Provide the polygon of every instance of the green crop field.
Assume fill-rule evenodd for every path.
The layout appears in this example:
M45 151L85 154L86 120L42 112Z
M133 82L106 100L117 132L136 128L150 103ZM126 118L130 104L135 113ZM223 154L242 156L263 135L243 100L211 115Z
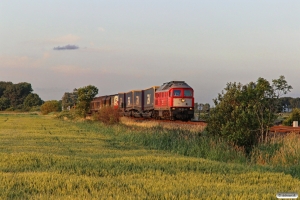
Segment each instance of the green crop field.
M134 142L131 138L133 133L138 133L144 130L140 128L132 128L122 125L107 126L96 122L76 122L54 119L50 116L45 116L25 114L9 114L1 113L0 121L0 199L276 199L276 192L300 192L300 179L288 173L277 172L268 167L240 163L222 162L201 158L185 156L177 152L156 149L141 142Z

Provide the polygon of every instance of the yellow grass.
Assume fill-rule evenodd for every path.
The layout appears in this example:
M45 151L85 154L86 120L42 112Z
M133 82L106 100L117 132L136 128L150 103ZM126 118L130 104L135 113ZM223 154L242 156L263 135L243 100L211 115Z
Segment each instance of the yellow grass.
M266 143L260 144L260 146L265 146L264 148L268 147L269 150L260 149L259 146L252 151L252 160L256 163L260 165L285 166L283 167L292 166L299 166L300 164L300 135L297 133L289 133L289 134L272 138Z
M262 168L258 170L245 165L225 163L198 158L187 157L156 150L148 150L143 147L118 140L117 136L127 131L127 127L121 126L108 127L98 123L59 121L46 116L14 115L0 115L0 199L144 199L276 199L276 192L300 192L300 180L284 173L268 172Z
M162 122L156 121L146 120L142 120L138 118L137 119L125 117L121 117L120 121L122 122L120 123L130 126L137 126L141 127L150 128L160 126L166 129L173 130L171 129L176 129L187 130L193 132L202 132L205 128L205 126L201 124L197 125L185 124L176 123L171 121L170 122L160 121Z

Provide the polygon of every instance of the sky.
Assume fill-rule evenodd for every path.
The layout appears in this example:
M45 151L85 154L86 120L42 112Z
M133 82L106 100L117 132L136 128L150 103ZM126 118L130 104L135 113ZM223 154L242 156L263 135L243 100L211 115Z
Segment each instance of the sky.
M10 81L14 83L27 82L32 84L33 92L38 94L44 100L60 100L65 92L72 92L74 88L78 88L90 85L96 86L99 90L98 96L113 94L138 89L144 89L155 85L159 86L166 82L177 80L186 81L194 90L195 102L208 103L212 104L212 100L223 90L228 82L239 82L246 84L261 77L271 81L283 74L287 81L294 89L285 96L300 97L300 1L292 0L253 0L249 1L233 0L142 0L91 0L87 1L71 0L53 0L49 1L31 0L1 0L0 5L0 81Z

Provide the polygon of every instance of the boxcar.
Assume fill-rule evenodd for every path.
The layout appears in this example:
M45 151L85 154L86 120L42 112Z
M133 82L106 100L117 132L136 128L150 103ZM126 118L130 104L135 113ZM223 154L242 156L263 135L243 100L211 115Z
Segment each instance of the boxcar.
M145 117L151 117L153 113L154 109L155 95L155 91L160 87L158 86L153 86L144 90L143 91L143 107L144 107L142 116Z
M118 93L118 107L120 111L122 114L123 115L124 115L126 106L126 100L125 102L126 98L126 93Z
M142 110L142 98L143 98L142 94L142 90L133 90L126 93L125 105L126 103L125 111L125 115L128 116L133 116L141 114Z

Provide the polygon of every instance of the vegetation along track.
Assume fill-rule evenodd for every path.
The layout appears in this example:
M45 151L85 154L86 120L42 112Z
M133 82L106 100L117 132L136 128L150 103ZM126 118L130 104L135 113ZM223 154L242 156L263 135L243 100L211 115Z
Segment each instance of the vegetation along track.
M207 123L199 121L200 122L194 122L190 121L186 122L177 120L176 121L164 120L157 120L150 118L147 119L143 118L125 117L121 117L121 123L122 123L129 126L134 125L144 127L151 127L160 126L164 128L171 129L177 129L188 130L192 132L199 132L203 131L207 124Z

